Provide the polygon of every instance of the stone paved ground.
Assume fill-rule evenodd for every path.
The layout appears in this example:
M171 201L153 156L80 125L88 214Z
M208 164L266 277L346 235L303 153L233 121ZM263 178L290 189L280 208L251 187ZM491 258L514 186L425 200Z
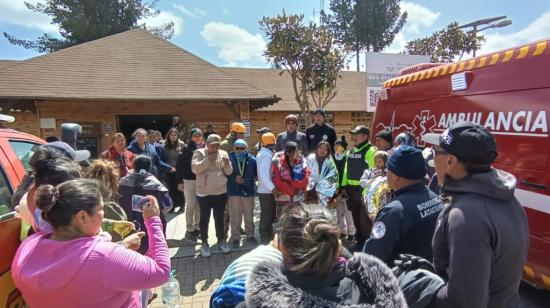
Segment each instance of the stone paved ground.
M180 283L180 291L182 296L181 301L182 307L197 308L205 308L209 307L209 302L211 294L218 286L226 267L234 260L247 251L239 251L226 254L214 254L210 259L205 259L199 256L195 257L172 258L172 267L178 271L178 279ZM160 288L155 291L159 296L150 307L155 308L164 307L160 298L161 294Z
M216 239L215 235L214 222L212 217L209 226L209 242L212 247L212 257L206 259L201 257L199 253L200 243L194 243L182 240L185 234L185 214L169 214L167 218L168 222L167 231L167 236L172 262L172 268L177 270L180 287L182 308L192 308L209 307L209 301L211 294L217 287L225 270L229 264L243 254L249 251L255 247L247 244L241 248L232 250L229 254L222 254L215 246ZM154 291L158 294L158 298L148 307L157 308L164 307L161 299L162 293L159 287ZM257 225L259 218L259 211L255 216L255 224ZM256 226L256 237L259 238Z

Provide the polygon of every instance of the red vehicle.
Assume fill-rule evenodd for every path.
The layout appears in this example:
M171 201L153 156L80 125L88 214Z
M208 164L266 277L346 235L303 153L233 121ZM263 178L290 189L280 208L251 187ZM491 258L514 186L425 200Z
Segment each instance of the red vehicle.
M384 82L373 123L373 134L385 128L392 128L394 136L403 131L410 131L416 136L418 144L422 146L421 135L431 132L441 132L457 121L466 120L485 126L495 135L499 152L495 167L513 173L518 180L516 196L524 207L528 217L530 232L530 248L524 271L524 280L550 290L550 144L548 128L548 114L550 110L550 39L537 42L455 63L440 65L419 65L403 70L405 74Z
M0 207L3 211L0 211L0 307L23 307L24 303L21 295L14 285L11 276L11 266L12 260L20 243L21 223L20 219L15 217L15 213L11 207L11 198L13 193L23 178L27 170L30 169L28 162L36 147L45 143L42 139L31 135L4 128L0 128Z

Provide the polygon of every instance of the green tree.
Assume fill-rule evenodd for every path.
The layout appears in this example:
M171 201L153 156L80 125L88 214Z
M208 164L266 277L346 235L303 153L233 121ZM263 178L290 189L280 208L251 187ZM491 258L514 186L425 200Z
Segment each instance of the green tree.
M303 20L304 15L288 15L284 13L275 17L264 17L260 22L261 29L265 32L268 42L266 50L264 54L274 67L282 68L281 74L288 73L291 78L296 101L307 123L310 123L310 113L311 107L324 107L337 95L336 84L344 64L344 55L335 43L333 35L327 27L313 23L305 24Z
M457 57L462 58L463 54L472 52L474 49L478 50L486 39L481 34L475 34L471 31L465 32L458 28L458 22L453 22L446 27L445 29L434 32L431 36L410 41L406 44L404 54L427 55L431 57L431 62L453 62Z
M357 71L360 71L360 52L364 50L379 52L392 43L396 35L401 30L405 23L407 18L407 12L401 13L400 4L400 0L331 0L330 5L331 14L322 14L322 22L327 25L334 34L338 43L342 45L347 53L355 53L356 59Z
M51 52L135 28L144 28L161 37L167 39L172 37L174 32L174 23L170 22L158 27L149 27L144 23L138 23L143 19L156 16L160 13L157 7L158 0L147 2L139 0L48 0L44 3L33 4L25 2L27 9L47 15L52 18L52 23L59 26L60 38L46 32L35 41L19 39L5 32L3 34L11 44L21 46L27 49L33 49L39 52Z

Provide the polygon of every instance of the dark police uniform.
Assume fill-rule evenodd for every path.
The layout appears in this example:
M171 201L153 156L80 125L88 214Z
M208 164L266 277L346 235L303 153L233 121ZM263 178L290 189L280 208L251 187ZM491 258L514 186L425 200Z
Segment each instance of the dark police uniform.
M443 207L439 196L438 196L426 188L422 181L421 182L405 187L395 192L392 201L379 212L373 225L370 238L365 243L363 252L374 255L390 265L399 254L410 254L421 257L427 260L431 261L432 257L432 240L438 216Z
M315 153L318 143L324 140L328 142L332 147L336 139L336 134L335 129L331 126L327 124L320 126L314 123L307 128L305 133L307 139L308 153Z

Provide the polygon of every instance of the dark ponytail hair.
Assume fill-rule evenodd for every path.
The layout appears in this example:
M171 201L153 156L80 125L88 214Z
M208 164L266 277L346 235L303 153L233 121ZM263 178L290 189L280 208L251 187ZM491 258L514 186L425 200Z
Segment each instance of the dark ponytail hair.
M281 218L281 227L278 232L279 240L287 251L289 260L285 260L290 267L290 271L314 274L325 277L329 274L338 255L340 244L339 240L340 236L340 229L336 226L331 214L327 209L322 206L315 204L304 204L291 206L285 210Z
M290 168L291 156L294 152L298 150L298 146L296 142L292 141L290 141L285 144L284 151L283 150L285 160Z
M101 201L100 185L96 180L88 179L78 179L65 182L56 186L47 184L39 187L36 192L35 201L36 206L43 211L41 216L55 228L70 225L74 215L83 210L92 215L96 214L95 208Z
M29 163L33 169L34 181L36 187L44 184L57 185L68 180L79 178L82 176L79 165L76 163L60 155L58 151L45 147L41 147L32 157Z

